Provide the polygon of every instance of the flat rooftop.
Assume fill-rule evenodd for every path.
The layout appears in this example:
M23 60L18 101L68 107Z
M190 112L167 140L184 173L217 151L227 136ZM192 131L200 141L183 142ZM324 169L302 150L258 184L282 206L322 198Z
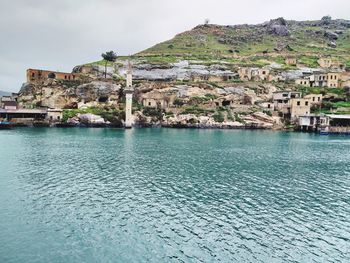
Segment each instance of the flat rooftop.
M350 115L325 115L332 119L349 119L350 121Z
M25 114L47 114L47 109L0 109L0 113L8 113L10 114L14 113Z

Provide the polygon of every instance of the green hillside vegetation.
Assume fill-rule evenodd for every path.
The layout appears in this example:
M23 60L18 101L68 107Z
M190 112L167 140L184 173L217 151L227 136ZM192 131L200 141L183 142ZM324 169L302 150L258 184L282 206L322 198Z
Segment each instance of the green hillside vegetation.
M285 21L282 17L263 24L253 25L246 25L226 26L206 24L197 26L191 30L178 34L174 38L156 45L130 57L141 62L159 64L167 64L174 63L181 60L188 60L194 63L209 64L222 63L242 66L246 65L259 66L267 65L272 62L280 64L286 68L294 68L284 64L284 57L288 55L297 57L299 62L309 67L317 67L317 60L319 56L331 56L350 67L350 21L344 20L330 20L329 17L325 17L321 20L313 21ZM92 64L104 65L103 61L92 62ZM129 59L129 57L118 57L118 61ZM332 42L336 47L331 47Z
M284 65L284 56L289 55L296 56L300 62L308 66L313 67L317 67L317 59L320 55L324 56L329 55L348 65L350 64L350 25L349 21L341 20L333 20L328 24L323 24L322 20L301 22L280 20L287 25L285 27L290 33L285 35L269 32L269 24L261 25L221 26L217 25L200 25L189 31L179 34L172 39L158 44L137 54L136 57L142 57L147 60L161 62L172 62L182 59L206 61L220 61L232 64L244 64L263 65L269 62L276 62ZM336 41L327 35L328 32L337 34ZM329 47L330 42L336 42L337 47Z

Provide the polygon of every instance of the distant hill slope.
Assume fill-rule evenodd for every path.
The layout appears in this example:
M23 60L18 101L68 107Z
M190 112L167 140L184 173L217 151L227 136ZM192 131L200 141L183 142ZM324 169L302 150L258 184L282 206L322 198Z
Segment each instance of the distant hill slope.
M135 56L147 57L151 60L171 62L180 58L184 58L192 60L197 59L205 61L216 60L225 60L229 63L241 63L243 58L248 63L259 64L258 61L262 57L266 60L281 62L281 55L292 55L297 57L308 66L316 66L317 56L331 55L338 58L350 68L350 21L346 20L331 20L330 17L325 17L321 20L315 21L287 21L282 18L271 20L262 24L254 25L239 25L233 26L209 25L200 25L189 31L184 32L177 35L172 39L156 45L137 54Z
M0 97L5 96L9 96L12 94L10 92L2 91L0 89Z

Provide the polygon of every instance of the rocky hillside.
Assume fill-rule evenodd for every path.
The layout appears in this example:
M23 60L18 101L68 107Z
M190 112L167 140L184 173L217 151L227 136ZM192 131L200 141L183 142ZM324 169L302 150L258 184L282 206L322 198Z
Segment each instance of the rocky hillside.
M350 21L340 19L334 20L329 17L324 17L320 20L314 21L288 21L282 18L274 19L258 25L239 25L227 26L206 24L198 26L191 30L178 34L172 39L156 45L130 57L119 57L116 64L109 66L109 75L118 78L126 73L127 59L132 61L134 68L134 79L159 80L187 80L194 76L204 76L208 75L221 76L233 74L242 66L261 67L268 66L280 71L294 70L302 68L319 68L317 61L321 57L330 56L350 69ZM104 69L104 61L99 61L86 64L93 67L95 74L101 76ZM288 55L298 60L298 67L286 64L285 59Z
M269 62L276 62L281 63L281 55L289 54L298 57L302 62L311 67L316 66L316 57L320 55L330 55L338 58L350 68L350 21L346 20L333 20L329 17L324 17L320 20L314 21L287 21L282 18L275 19L258 25L236 25L232 26L210 25L200 25L189 31L179 34L172 39L156 45L135 55L147 58L149 62L155 61L172 62L179 60L201 60L208 63L220 61L236 65L248 64L263 65Z
M286 21L282 17L262 24L229 26L211 25L200 25L189 31L179 34L172 39L129 57L118 57L117 62L108 64L105 78L105 61L98 61L74 67L73 72L79 74L79 79L73 81L69 80L49 79L42 83L27 83L21 88L19 102L24 107L48 107L65 109L64 121L79 123L79 114L95 114L101 116L110 123L120 126L123 121L125 76L128 66L128 59L132 62L135 91L133 110L136 124L145 125L152 125L198 127L237 127L254 125L263 128L281 127L282 121L277 112L271 112L266 106L272 99L272 93L279 90L298 90L304 93L328 93L327 89L309 89L295 84L295 79L318 70L318 58L327 56L350 68L350 20L332 20L329 16L317 21ZM239 76L239 68L246 66L260 68L271 78L243 79ZM332 89L331 97L341 101L345 100L344 89ZM286 64L286 57L292 57L298 60L296 64Z

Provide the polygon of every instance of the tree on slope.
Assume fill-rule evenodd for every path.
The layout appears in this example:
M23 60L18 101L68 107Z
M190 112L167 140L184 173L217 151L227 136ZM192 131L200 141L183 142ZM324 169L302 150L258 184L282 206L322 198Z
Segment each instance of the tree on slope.
M117 56L115 52L113 51L109 51L105 53L102 53L102 57L105 62L105 70L104 75L105 73L105 77L106 79L107 71L107 66L108 62L115 62L117 58Z

